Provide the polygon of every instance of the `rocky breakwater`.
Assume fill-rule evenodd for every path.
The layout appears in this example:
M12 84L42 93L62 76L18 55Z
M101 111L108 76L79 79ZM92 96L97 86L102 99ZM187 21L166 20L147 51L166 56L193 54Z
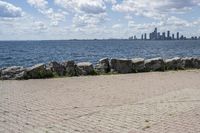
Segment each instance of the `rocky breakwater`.
M164 71L165 69L165 64L163 59L159 57L160 58L156 58L150 59L145 60L145 71L149 72L152 71Z
M26 71L25 68L17 66L14 66L6 68L1 68L0 71L0 79L4 80L15 79L19 80L20 79L24 79L26 75Z
M133 72L132 64L132 60L126 59L111 59L110 64L111 68L111 72L120 73L129 73Z
M129 73L147 72L156 71L182 70L189 69L200 69L200 58L198 57L189 57L181 58L177 57L169 59L163 59L159 57L159 58L148 59L146 60L142 58L126 59L112 59L104 58L100 60L99 61L94 67L93 64L89 62L81 62L76 64L74 61L65 61L60 63L58 62L52 62L45 64L38 64L31 67L26 68L18 66L14 66L5 68L0 68L0 79L3 80L14 80L33 79L50 78L55 77L59 77L68 76L66 77L75 76L95 75L118 73L124 74Z

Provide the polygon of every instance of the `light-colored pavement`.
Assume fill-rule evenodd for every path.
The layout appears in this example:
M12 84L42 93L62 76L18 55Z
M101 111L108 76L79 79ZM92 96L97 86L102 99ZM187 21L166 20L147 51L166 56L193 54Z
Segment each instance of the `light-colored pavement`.
M0 81L0 133L84 133L200 133L200 70L194 70L190 71L186 71L157 73L148 73L136 74L118 75L79 77L42 80L12 81Z

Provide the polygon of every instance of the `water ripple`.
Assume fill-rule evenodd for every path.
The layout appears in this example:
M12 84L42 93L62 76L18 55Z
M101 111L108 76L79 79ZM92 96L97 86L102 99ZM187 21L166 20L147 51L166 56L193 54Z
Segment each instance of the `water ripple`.
M30 66L39 63L53 61L75 60L76 62L85 61L89 61L95 63L101 58L107 57L112 58L132 58L136 57L151 58L159 56L165 58L170 58L176 56L184 57L185 56L200 56L200 41L139 41L117 40L103 40L101 41L97 40L92 41L19 41L13 42L15 41L10 41L0 42L0 67L13 66L13 65Z

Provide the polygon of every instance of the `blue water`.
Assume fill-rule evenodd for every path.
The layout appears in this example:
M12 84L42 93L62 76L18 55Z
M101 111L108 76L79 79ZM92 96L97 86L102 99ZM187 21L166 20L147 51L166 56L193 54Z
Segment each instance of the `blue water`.
M181 57L190 56L200 56L200 40L192 41L191 40L185 41L151 41L117 40L90 40L80 41L75 40L71 41L0 41L0 67L4 67L16 65L19 66L30 66L39 63L46 63L50 61L55 61L74 60L77 62L85 61L89 61L95 63L100 59L105 57L114 58L130 58L139 57L148 58L159 57L168 58L177 56Z

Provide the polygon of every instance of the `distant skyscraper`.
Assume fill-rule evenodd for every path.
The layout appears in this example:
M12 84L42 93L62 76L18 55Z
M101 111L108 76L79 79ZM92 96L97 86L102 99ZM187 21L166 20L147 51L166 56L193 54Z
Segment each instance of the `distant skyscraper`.
M167 39L170 39L170 31L167 31Z
M162 39L165 40L166 39L165 32L163 32L162 35Z
M149 34L149 39L152 40L152 33Z
M144 39L147 40L147 34L145 32L144 37Z
M154 32L153 39L157 40L157 28L155 28Z
M179 40L179 32L177 32L177 40Z
M172 40L176 39L175 38L174 34L172 34Z
M161 38L160 32L158 32L157 35L157 39L160 40Z
M182 36L181 34L180 40L183 40L184 38L183 34Z
M157 34L157 28L156 26L155 31Z
M133 40L133 36L132 36L127 39L132 40Z
M145 39L144 38L143 33L141 36L141 40Z

